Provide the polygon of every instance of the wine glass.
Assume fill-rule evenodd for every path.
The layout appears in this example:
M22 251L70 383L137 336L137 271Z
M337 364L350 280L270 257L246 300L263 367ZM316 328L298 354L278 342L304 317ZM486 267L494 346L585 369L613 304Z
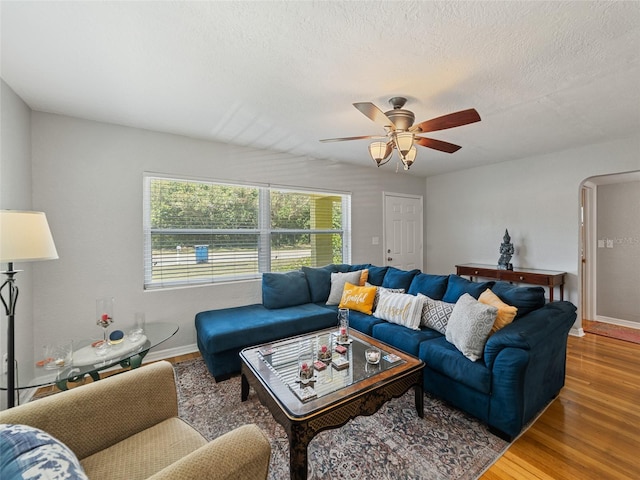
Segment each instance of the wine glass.
M96 324L103 328L103 342L98 347L96 353L104 355L106 351L110 346L108 339L107 329L113 321L113 314L114 298L110 297L96 299Z

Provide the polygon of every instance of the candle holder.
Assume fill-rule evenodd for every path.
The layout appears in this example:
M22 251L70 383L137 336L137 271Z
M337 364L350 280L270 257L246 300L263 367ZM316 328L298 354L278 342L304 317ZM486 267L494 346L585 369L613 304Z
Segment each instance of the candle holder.
M347 343L349 340L349 309L343 308L338 309L338 342L343 343Z

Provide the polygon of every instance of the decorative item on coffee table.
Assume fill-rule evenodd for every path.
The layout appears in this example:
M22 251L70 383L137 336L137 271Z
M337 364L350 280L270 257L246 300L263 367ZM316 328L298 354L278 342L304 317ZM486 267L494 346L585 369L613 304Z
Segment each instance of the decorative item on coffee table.
M338 309L338 343L348 343L349 339L349 309L343 308Z

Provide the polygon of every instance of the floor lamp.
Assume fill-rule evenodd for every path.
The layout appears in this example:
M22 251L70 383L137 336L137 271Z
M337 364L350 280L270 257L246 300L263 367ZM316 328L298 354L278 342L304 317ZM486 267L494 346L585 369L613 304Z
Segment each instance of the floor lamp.
M7 280L0 286L0 298L5 309L8 320L7 341L7 408L15 406L15 327L14 322L16 304L19 292L14 277L20 271L13 268L13 262L25 262L57 259L58 255L48 224L46 216L43 212L39 212L8 210L0 210L0 263L8 262L8 270L0 272L7 276Z

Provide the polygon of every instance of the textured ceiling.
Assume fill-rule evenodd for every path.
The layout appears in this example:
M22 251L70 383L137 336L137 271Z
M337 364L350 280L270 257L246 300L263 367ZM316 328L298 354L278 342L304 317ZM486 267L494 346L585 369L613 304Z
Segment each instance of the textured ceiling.
M464 147L452 155L420 147L410 174L423 176L537 155L640 133L640 2L538 2L372 2L293 1L279 2L88 2L4 2L0 2L1 36L1 76L32 109L315 157L320 161L344 161L376 169L368 154L366 140L320 144L322 138L380 134L383 130L355 109L351 103L372 101L386 112L389 98L398 95L410 98L405 108L414 111L417 122L463 109L476 108L483 121L428 135ZM380 168L394 171L394 162Z

